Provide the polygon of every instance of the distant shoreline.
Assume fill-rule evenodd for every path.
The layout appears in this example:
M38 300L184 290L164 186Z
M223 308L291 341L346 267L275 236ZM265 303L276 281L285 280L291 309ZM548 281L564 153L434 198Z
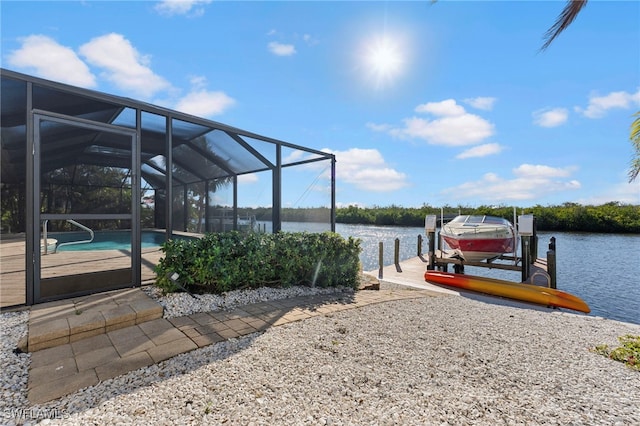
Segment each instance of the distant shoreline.
M640 234L640 205L611 202L600 205L583 205L575 203L567 203L551 206L516 207L516 215L531 214L536 218L536 227L538 231L606 233L625 234ZM481 206L477 207L455 206L434 207L426 204L418 208L396 206L380 207L366 207L352 206L335 208L336 223L385 226L424 227L425 215L445 216L445 220L459 214L492 215L514 221L514 206ZM286 222L316 222L325 223L330 222L331 210L326 207L315 207L313 208L282 208L281 219ZM271 221L271 208L239 208L239 214L253 216L259 221Z

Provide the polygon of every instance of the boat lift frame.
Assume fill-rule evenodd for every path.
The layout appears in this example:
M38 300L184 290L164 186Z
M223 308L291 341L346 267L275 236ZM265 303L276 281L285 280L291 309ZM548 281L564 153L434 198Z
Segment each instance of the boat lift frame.
M502 255L497 258L479 262L471 262L453 257L442 250L442 239L439 234L436 247L436 229L437 219L436 215L425 215L425 232L428 241L427 270L440 270L446 272L449 264L453 264L455 273L464 273L464 266L468 266L517 271L521 271L522 282L532 282L536 276L543 275L547 280L547 287L556 289L556 250L555 237L551 237L546 259L537 258L538 238L536 234L535 217L528 215L519 216L518 222L514 225L518 226L521 240L522 255L517 257L517 251L512 255ZM500 263L495 260L502 260L510 263Z

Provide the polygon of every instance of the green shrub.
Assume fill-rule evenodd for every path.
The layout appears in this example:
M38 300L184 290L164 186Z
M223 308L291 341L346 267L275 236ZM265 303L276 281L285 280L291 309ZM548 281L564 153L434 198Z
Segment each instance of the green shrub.
M359 270L360 239L345 239L335 233L281 232L274 234L232 232L210 233L197 240L171 240L162 245L161 249L165 254L156 267L157 279L155 284L166 292L173 292L181 289L168 276L178 273L178 283L190 292L218 294L232 290L267 286L278 287L289 287L295 285L310 285L322 287L348 286L357 289Z
M627 335L617 338L622 346L612 349L607 346L609 345L599 345L594 348L595 352L608 357L614 360L625 363L629 367L640 371L640 336Z

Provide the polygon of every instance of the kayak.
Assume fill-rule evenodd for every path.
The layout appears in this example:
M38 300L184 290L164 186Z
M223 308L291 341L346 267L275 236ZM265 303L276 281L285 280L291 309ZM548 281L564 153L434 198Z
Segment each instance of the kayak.
M454 273L434 271L426 271L425 276L425 281L502 297L523 301L546 306L564 308L587 313L591 312L589 306L580 298L574 295L559 290L535 285L518 283L497 279L480 277Z

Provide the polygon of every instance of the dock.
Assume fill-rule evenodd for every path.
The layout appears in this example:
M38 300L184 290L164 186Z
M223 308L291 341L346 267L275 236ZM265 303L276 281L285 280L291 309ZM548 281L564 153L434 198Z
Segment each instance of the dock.
M449 265L453 265L455 273L464 274L464 266L470 266L483 268L521 271L521 283L527 284L542 285L553 289L557 289L556 274L556 244L555 237L551 237L545 259L538 258L538 240L535 217L531 215L522 215L514 222L517 226L520 237L521 256L518 256L517 245L512 253L504 253L498 257L479 261L464 260L453 251L446 251L442 249L446 245L440 235L436 236L436 225L437 219L435 215L426 215L425 220L425 233L427 237L428 251L426 257L427 269L447 272ZM422 258L422 235L418 240L418 255ZM395 264L398 263L397 244L396 242ZM382 266L379 271L382 273Z
M377 277L381 288L391 289L396 288L412 288L466 296L494 303L503 299L497 296L491 296L442 286L425 281L425 271L440 271L446 273L451 264L454 273L465 274L465 267L506 270L520 272L520 279L513 279L513 283L529 284L556 290L556 248L555 237L551 237L545 259L537 257L538 249L538 239L535 227L535 218L530 215L520 216L520 242L521 254L516 250L512 253L504 253L496 258L476 261L465 261L452 250L447 250L440 236L436 236L436 215L428 215L425 219L425 232L427 239L427 251L423 252L423 237L418 235L417 256L401 261L399 259L399 239L395 239L394 252L394 264L383 266L384 252L383 242L379 242L378 259L379 267L377 271L371 271L366 274ZM519 306L532 306L528 303L509 300L507 304ZM478 273L477 278L490 278Z
M453 265L456 271L460 270L464 271L464 266L506 270L522 272L522 266L523 258L505 255L493 260L478 262L472 262L464 261L452 256L452 253L440 250L434 250L434 267L430 269L438 269L447 270L446 265ZM548 260L543 258L536 258L528 267L525 272L526 276L521 282L523 283L532 284L549 287L552 287L552 278L548 271ZM429 261L426 257L423 263L429 267Z
M382 278L379 277L380 270L366 271L365 274L378 279L380 285L380 289L391 290L395 289L400 290L412 289L419 290L426 290L454 296L460 296L483 302L492 304L538 310L550 312L552 308L547 307L510 299L462 290L458 290L430 283L424 280L424 276L427 265L426 257L421 256L417 256L401 261L398 265L393 264L382 267Z

